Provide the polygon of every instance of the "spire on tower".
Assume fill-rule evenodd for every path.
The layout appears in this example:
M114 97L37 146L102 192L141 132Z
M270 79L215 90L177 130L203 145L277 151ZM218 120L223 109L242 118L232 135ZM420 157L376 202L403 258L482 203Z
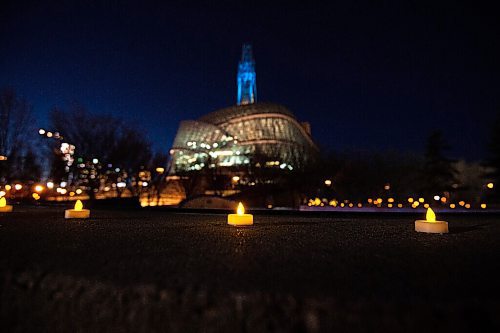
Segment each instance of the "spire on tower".
M237 84L238 89L237 96L237 105L247 104L251 104L256 102L257 93L256 86L256 81L255 62L253 58L252 52L252 48L251 44L243 44L242 51L242 56L241 60L238 65Z

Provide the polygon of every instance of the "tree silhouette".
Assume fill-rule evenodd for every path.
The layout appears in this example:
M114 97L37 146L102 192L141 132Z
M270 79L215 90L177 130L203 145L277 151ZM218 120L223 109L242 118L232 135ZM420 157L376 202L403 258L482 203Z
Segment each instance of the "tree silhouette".
M424 163L421 176L422 178L422 184L421 191L424 195L429 196L451 191L453 183L456 181L456 171L452 164L453 161L444 156L444 152L450 148L444 139L441 131L433 131L428 137L425 148Z
M491 180L496 185L493 190L493 196L497 197L499 193L498 188L500 184L500 113L499 113L493 123L491 127L491 133L487 148L488 148L488 155L486 161L486 165L491 168L491 171L484 176L488 179L486 180Z
M69 175L73 184L85 186L90 197L94 197L95 193L105 187L116 188L119 194L125 188L131 191L132 195L137 196L141 189L140 172L146 169L151 158L151 146L145 137L143 133L128 125L121 120L110 115L98 115L90 113L81 105L73 104L68 112L60 109L54 109L51 113L51 127L60 132L66 142L75 146L74 163L68 165ZM125 183L125 187L118 187L117 183ZM57 152L57 147L52 148Z
M28 149L22 160L22 166L20 170L20 174L19 179L26 181L35 182L39 181L41 177L41 168L38 162L38 159L32 149Z
M37 164L37 157L36 153L33 149L36 136L33 122L32 107L25 99L18 96L14 90L10 89L4 89L0 94L0 155L6 157L6 161L3 157L0 163L0 181L5 182L14 179L23 180L23 168L29 166L24 164L27 158L30 164Z

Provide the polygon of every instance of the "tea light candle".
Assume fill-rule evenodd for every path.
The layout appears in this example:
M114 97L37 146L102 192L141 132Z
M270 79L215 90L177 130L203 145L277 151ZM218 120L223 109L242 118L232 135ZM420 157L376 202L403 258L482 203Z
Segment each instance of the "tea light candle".
M8 212L12 212L13 208L12 205L8 205L7 206L5 197L1 197L0 200L0 212L4 213Z
M415 231L419 232L430 233L440 233L438 234L448 233L448 223L444 221L436 221L436 216L432 209L429 207L426 214L426 220L415 220Z
M243 226L252 225L253 223L253 215L249 214L245 214L245 210L243 204L240 202L237 208L237 214L229 214L228 217L228 224L235 226Z
M89 218L90 216L90 210L86 209L83 209L83 205L81 201L77 200L75 204L74 209L71 209L65 210L65 218L68 219L80 219Z

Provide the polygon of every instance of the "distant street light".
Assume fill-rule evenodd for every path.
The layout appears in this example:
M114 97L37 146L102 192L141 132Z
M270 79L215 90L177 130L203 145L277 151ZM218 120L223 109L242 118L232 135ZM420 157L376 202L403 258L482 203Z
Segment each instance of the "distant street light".
M42 192L44 189L45 188L41 185L36 185L34 188L35 192Z
M58 131L54 132L48 131L42 128L41 127L38 131L39 134L46 137L51 138L62 140L63 138Z

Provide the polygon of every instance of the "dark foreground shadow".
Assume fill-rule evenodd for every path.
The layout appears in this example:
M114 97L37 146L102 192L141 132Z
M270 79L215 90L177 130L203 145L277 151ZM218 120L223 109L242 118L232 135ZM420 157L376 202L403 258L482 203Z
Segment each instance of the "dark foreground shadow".
M297 221L289 222L283 221L263 222L259 221L258 223L254 223L254 226L306 226L320 225L328 222L320 221Z
M478 230L490 225L490 223L483 223L485 224L480 224L471 226L463 227L458 226L451 228L450 229L449 233L452 234L458 234L471 231Z

